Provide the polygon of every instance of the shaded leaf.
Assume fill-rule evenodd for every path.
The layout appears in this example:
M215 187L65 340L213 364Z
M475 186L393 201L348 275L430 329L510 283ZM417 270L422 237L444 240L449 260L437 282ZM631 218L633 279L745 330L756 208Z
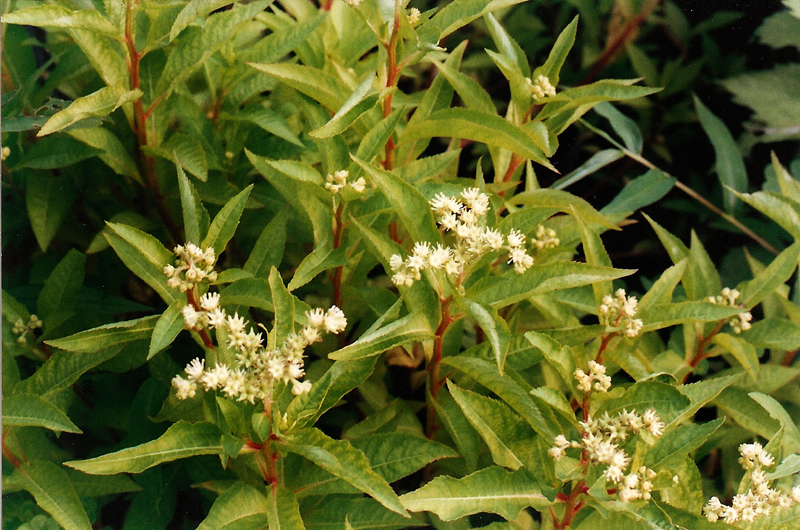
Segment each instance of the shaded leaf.
M41 427L58 432L83 433L80 429L74 424L64 412L38 395L29 393L22 393L3 398L2 420L3 426L22 426Z

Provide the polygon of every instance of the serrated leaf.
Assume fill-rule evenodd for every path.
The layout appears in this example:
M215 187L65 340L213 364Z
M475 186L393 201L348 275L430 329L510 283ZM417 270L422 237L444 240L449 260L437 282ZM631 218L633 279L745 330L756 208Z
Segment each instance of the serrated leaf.
M43 126L36 135L40 137L59 131L84 119L95 117L105 117L121 106L141 98L143 92L138 89L126 90L121 83L112 87L104 87L91 94L75 99L68 107L52 116Z
M774 221L794 237L800 239L800 204L788 198L776 193L762 191L751 194L740 193L736 196Z
M63 411L38 395L29 393L22 393L3 398L2 419L3 426L22 426L41 427L58 432L83 433L69 418Z
M766 348L790 351L800 348L800 326L789 320L774 318L759 320L759 321L752 325L751 329L742 334L742 338L751 344L758 348Z
M615 279L630 275L635 271L594 266L576 262L557 262L548 264L534 265L521 275L512 270L501 275L484 278L475 283L468 291L467 295L475 302L499 308L518 302L536 294L550 293L555 290L571 288L591 284L595 282Z
M230 120L245 121L255 124L267 132L300 147L304 147L304 145L291 128L285 119L279 114L269 109L258 106L250 106L236 115L224 114L220 116Z
M434 137L441 137L462 138L484 143L491 146L507 149L517 154L534 161L553 171L557 171L549 162L545 154L531 137L525 132L498 115L461 108L452 108L438 111L431 114L427 119L408 126L402 137L403 142Z
M378 95L369 93L374 92L373 88L376 78L374 73L365 77L359 85L348 98L342 106L326 124L322 127L310 132L309 135L316 138L327 138L343 132L349 128L363 114L368 111L376 105L378 101Z
M288 210L283 210L275 216L271 222L264 228L248 258L243 267L243 270L251 273L255 276L261 278L268 277L271 267L279 267L283 256L287 235Z
M214 248L216 255L219 256L225 249L228 243L233 236L237 227L248 198L253 188L252 183L227 202L214 218L210 225L206 236L200 245L204 249L210 247Z
M170 305L158 319L154 327L148 351L148 360L171 344L184 328L184 321L182 313L183 308L188 304L185 301L177 300Z
M550 189L539 189L520 193L514 196L509 202L515 206L521 205L538 208L554 208L565 213L572 214L573 210L588 224L596 224L612 230L619 230L619 227L604 215L597 211L587 202L579 197L565 191Z
M74 11L57 5L43 5L20 10L2 15L5 23L50 28L58 28L88 30L97 35L102 35L122 40L123 35L119 32L115 26L98 11L94 9L78 10Z
M71 352L93 353L108 348L125 344L132 341L149 339L152 335L155 326L159 316L155 315L132 320L104 325L77 333L67 337L48 340L46 344L59 349Z
M720 346L726 350L736 359L753 381L757 380L759 369L760 367L757 353L754 347L742 338L733 336L725 333L719 333L713 337L712 342Z
M269 530L306 530L301 517L297 500L292 492L274 484L270 489L267 513L269 526Z
M668 304L672 301L673 292L678 283L681 279L688 263L688 258L685 258L676 264L664 271L639 302L638 307L639 313L645 312L652 307Z
M275 64L257 63L247 63L252 67L259 71L269 74L292 88L306 95L319 103L332 112L338 111L343 105L349 93L339 79L318 69L303 65L284 63Z
M399 530L419 526L427 526L426 522L406 518L388 510L379 503L369 498L356 498L349 501L342 497L330 496L303 517L307 530Z
M505 362L508 351L511 332L506 322L499 315L496 310L471 301L467 298L462 298L461 303L467 313L478 325L484 332L492 348L500 375L503 375Z
M741 308L717 305L706 301L689 301L649 307L646 311L636 314L644 323L643 332L645 332L685 323L698 322L711 322L723 320L737 315L742 312Z
M785 249L762 271L754 279L741 283L737 288L741 293L739 301L746 309L751 309L788 280L796 269L800 258L800 241Z
M101 127L94 127L96 128L74 129L67 132L71 137L78 140L91 147L98 149L103 152L97 155L102 161L118 174L130 177L144 185L135 162L130 156L120 140L113 132Z
M607 205L601 209L601 213L608 215L627 213L631 213L656 202L665 196L674 186L677 180L665 173L657 170L648 170L646 173L628 183L618 195Z
M187 171L203 182L208 181L208 163L203 144L199 138L181 133L174 133L160 148L148 148L149 151L179 165L186 171Z
M758 392L751 392L748 395L765 409L771 417L780 423L785 432L785 437L784 444L790 452L795 452L800 451L800 430L794 420L779 402L774 398L768 395Z
M792 103L800 93L800 65L795 62L787 62L766 70L750 71L736 77L722 81L721 84L734 95L734 102L752 109L754 113L751 118L754 122L766 124L765 139L772 137L783 140L798 137L795 128L800 120L800 110ZM769 91L763 88L769 86Z
M764 413L764 409L743 390L733 387L728 387L714 399L714 403L723 414L745 429L770 440L780 428L780 423Z
M71 206L74 193L71 184L62 177L52 177L31 173L26 176L26 189L25 200L30 223L39 246L42 251L46 251L50 243L60 227L63 220Z
M246 483L239 481L226 490L217 498L209 511L208 515L196 530L230 530L248 528L262 528L268 525L267 507L269 500L263 492Z
M800 454L793 454L788 456L772 471L767 473L766 476L767 480L770 481L792 475L800 471Z
M168 250L154 237L142 231L132 227L116 223L106 222L107 227L111 230L103 235L104 236L125 265L135 274L156 291L166 303L170 304L176 300L177 292L167 285L167 278L162 268L174 260L174 254Z
M335 249L329 239L321 245L317 246L312 253L306 256L298 266L293 277L288 286L289 290L293 291L311 281L319 274L327 270L338 267L344 267L347 263L347 256L346 249L343 245Z
M37 301L37 307L38 315L45 321L52 315L58 312L71 311L74 307L76 297L83 284L86 255L72 248L59 263L48 277Z
M15 469L11 479L20 484L22 488L31 493L39 506L53 517L58 524L66 530L91 530L92 526L79 498L74 489L65 471L58 465L52 462L43 460L32 460Z
M477 81L465 74L447 64L432 59L433 63L457 93L467 108L480 112L492 114L496 114L497 110L490 96Z
M472 426L462 410L450 394L448 388L442 387L435 399L429 395L428 400L433 403L437 415L455 443L469 473L475 471L478 461L478 456L481 446L479 434Z
M491 391L506 402L517 413L541 436L550 439L555 436L551 427L543 415L541 403L536 403L532 397L510 378L504 377L496 371L490 363L482 359L462 355L443 358L443 364L454 367L467 375Z
M284 450L298 454L313 462L329 472L369 495L389 509L405 516L406 512L395 493L388 484L370 468L369 462L363 453L354 448L350 443L344 440L333 440L315 428L311 428L293 432L281 445Z
M294 331L295 313L295 298L289 291L284 284L279 272L273 267L270 272L268 279L274 311L275 319L272 333L276 342L277 347Z
M46 399L69 387L78 380L81 375L118 354L121 348L113 347L98 351L93 351L89 353L59 351L54 354L30 377L17 384L14 388L14 394L30 393L38 395Z
M398 320L363 335L355 342L341 349L329 354L329 358L335 360L352 360L375 356L391 348L410 342L418 342L433 339L433 334L430 329L429 323L425 315L418 313L412 313Z
M95 148L66 135L56 135L56 136L39 139L23 156L13 169L18 170L23 168L44 169L58 169L72 165L84 160L104 153L99 149ZM32 180L35 175L28 174L25 179ZM39 176L41 180L45 176Z
M367 162L372 162L375 157L384 150L384 147L393 134L398 125L402 122L407 113L406 107L398 107L388 116L382 120L365 134L357 149L355 157L359 160ZM360 173L361 169L357 163L353 162L351 164L352 171L350 178L355 179Z
M139 473L159 464L193 456L212 454L222 454L221 433L216 425L205 422L191 424L184 420L174 424L158 439L133 447L86 460L64 462L66 465L88 474L109 475L123 472Z
M560 79L560 71L574 43L578 24L578 18L577 15L562 31L551 49L547 59L543 65L535 70L531 77L534 79L540 75L546 76L554 87L558 86Z
M673 468L690 453L701 446L722 424L725 419L719 418L713 421L702 424L684 424L664 434L648 451L644 459L644 465L655 471Z
M205 238L209 229L210 223L210 218L206 209L203 205L199 195L194 186L186 175L180 163L176 159L175 163L177 172L184 225L184 229L185 241L197 244Z
M417 490L402 496L401 500L409 511L431 511L445 521L452 521L468 515L483 512L495 513L509 520L514 520L521 510L532 505L542 507L550 503L542 493L536 480L523 469L511 472L499 467L489 467L460 479L444 476L440 476Z
M454 31L474 20L499 9L520 3L521 0L454 0L442 9L416 30L422 32L429 28L433 31L438 30L433 41L437 42Z
M222 7L233 3L233 0L190 0L183 8L177 16L170 30L169 41L172 42L180 33L184 29L199 17L204 16Z
M687 408L691 405L690 400L677 389L671 385L657 381L641 381L628 388L622 397L606 401L601 405L600 410L595 413L596 417L600 412L608 412L611 416L624 410L635 411L642 413L649 409L655 409L664 423L668 425Z
M689 399L690 405L681 412L681 414L665 427L668 432L673 426L679 425L693 417L698 410L717 397L724 389L740 380L743 374L742 373L731 376L719 377L681 386L679 388L680 392Z
M352 445L364 453L370 462L372 469L388 483L392 483L417 471L432 462L445 458L451 458L459 456L453 450L443 444L414 435L396 432L398 433L376 434L363 438L351 440Z

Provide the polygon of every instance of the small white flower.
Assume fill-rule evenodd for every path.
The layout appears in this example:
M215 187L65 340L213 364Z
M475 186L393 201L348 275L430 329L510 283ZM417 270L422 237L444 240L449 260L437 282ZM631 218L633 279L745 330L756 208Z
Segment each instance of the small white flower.
M186 366L185 371L191 381L196 381L200 379L204 372L204 366L205 360L203 359L195 358Z
M200 298L200 304L204 311L209 311L209 312L214 310L218 307L220 299L219 293L207 293Z
M345 329L347 324L347 321L345 316L341 309L336 306L331 306L326 313L324 322L326 330L330 333L337 334Z

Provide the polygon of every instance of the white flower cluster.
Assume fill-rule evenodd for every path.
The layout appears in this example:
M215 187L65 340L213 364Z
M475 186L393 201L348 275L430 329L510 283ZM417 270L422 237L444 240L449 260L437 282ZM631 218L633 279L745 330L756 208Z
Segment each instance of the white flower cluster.
M206 279L212 282L216 280L217 274L213 269L216 261L215 251L212 247L202 250L193 243L175 246L174 253L179 257L175 265L166 265L163 270L168 278L168 286L184 292L191 289L197 284Z
M600 392L607 392L611 385L611 377L606 375L606 370L605 366L593 360L589 360L589 372L588 374L581 369L577 369L573 375L578 382L577 389L584 393L589 393L592 389L592 384L594 381L594 390Z
M419 23L420 19L421 12L416 8L411 8L407 14L409 24L413 27Z
M550 82L549 78L543 75L538 75L535 80L527 77L527 81L530 86L533 100L535 102L549 96L556 96L556 90Z
M601 322L607 326L615 328L620 328L624 326L626 336L630 338L637 336L643 325L642 319L633 319L636 313L638 302L635 296L627 297L625 289L618 289L613 296L607 295L603 298L603 302L599 307Z
M19 335L16 341L20 344L27 344L27 336L33 336L36 329L42 327L43 324L36 314L31 314L27 323L27 324L21 319L17 319L13 327L12 331L15 335Z
M731 506L724 505L716 496L711 498L702 510L710 522L715 522L721 518L728 524L732 524L740 520L746 522L752 522L758 517L768 517L774 508L787 508L796 503L800 503L800 486L794 486L789 496L784 492L771 488L763 467L771 467L774 463L773 457L758 443L739 445L739 451L741 455L739 462L745 470L750 472L751 488L745 493L734 496Z
M708 297L708 301L715 304L731 307L737 307L736 299L740 296L740 291L726 287L721 290L721 295ZM736 317L732 317L729 322L735 333L738 334L751 328L752 314L748 311L739 313Z
M11 155L11 151L9 147L8 146L4 146L0 152L0 161L4 161Z
M349 185L356 193L363 193L367 184L363 177L358 178L355 182L348 183L349 172L346 170L341 170L331 174L327 174L325 187L330 193L335 195L343 188Z
M643 466L626 476L625 471L632 460L617 443L625 441L631 433L640 436L646 433L653 438L658 438L663 434L664 424L653 409L648 409L642 414L625 410L613 417L606 413L599 419L590 418L586 421L579 423L581 432L580 441L570 441L563 435L558 435L554 441L555 445L549 449L548 454L557 461L563 457L567 449L573 448L582 450L593 463L604 465L608 465L603 475L606 480L619 485L619 498L624 502L640 499L649 500L653 486L651 481L656 474Z
M236 359L238 366L231 368L223 364L218 364L212 369L205 369L204 360L194 359L186 368L187 380L178 375L171 381L180 400L194 397L199 383L207 390L219 389L228 396L253 403L257 400L270 399L274 381L280 381L292 384L292 391L296 396L306 393L312 388L309 381L299 381L304 375L303 353L306 347L322 339L322 332L337 334L345 329L347 321L342 311L334 305L326 312L319 308L305 313L309 323L298 333L290 334L280 348L272 350L262 347L262 335L251 329L246 331L247 321L238 315L230 316L218 307L219 295L207 295L201 297L202 311L197 311L189 305L183 311L187 327L197 329L201 327L222 328L227 331L229 347L236 349Z
M517 273L523 273L533 265L533 258L526 250L526 236L513 228L507 236L495 229L486 227L484 218L489 210L489 198L477 188L470 188L462 191L459 198L439 193L429 203L433 212L437 215L439 226L455 235L455 247L448 247L438 244L435 248L426 242L416 243L411 255L404 261L400 255L393 255L390 260L390 267L394 274L391 280L398 286L403 285L410 286L421 277L421 271L427 269L442 269L449 275L457 275L463 272L465 265L492 251L507 250L509 259L508 263L513 265ZM533 245L539 249L557 246L559 242L554 231L540 226L536 236L542 239L532 239Z

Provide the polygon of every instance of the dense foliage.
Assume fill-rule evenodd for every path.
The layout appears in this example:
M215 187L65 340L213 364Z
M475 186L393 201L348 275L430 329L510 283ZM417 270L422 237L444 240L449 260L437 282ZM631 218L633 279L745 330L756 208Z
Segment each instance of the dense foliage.
M395 0L3 0L2 7L3 356L3 528L401 529L790 528L800 526L800 397L796 353L800 345L800 84L800 1L766 3L750 13L690 7L668 0L456 0L443 6Z

